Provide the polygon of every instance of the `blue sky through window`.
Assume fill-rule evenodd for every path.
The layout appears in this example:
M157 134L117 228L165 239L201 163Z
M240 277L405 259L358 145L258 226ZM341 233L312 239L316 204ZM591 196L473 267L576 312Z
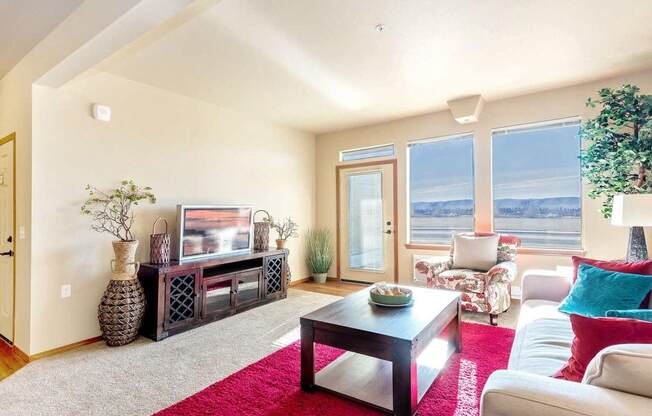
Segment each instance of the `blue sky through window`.
M474 221L473 135L466 135L461 137L411 144L409 149L410 163L410 241L414 243L449 243L453 232L473 231Z
M464 136L463 137L423 143L418 143L410 145L410 196L412 202L449 201L454 200L473 199L473 136Z
M503 135L498 135L493 138L493 187L494 199L523 198L579 197L581 183L579 177L580 168L578 126L570 126L520 131Z

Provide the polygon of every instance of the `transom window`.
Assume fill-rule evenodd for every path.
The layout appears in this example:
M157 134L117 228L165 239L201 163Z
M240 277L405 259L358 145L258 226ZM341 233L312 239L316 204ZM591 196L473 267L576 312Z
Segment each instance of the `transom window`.
M350 161L367 159L383 157L395 157L395 149L394 144L389 144L387 145L375 146L371 147L341 151L340 154L340 161Z
M409 242L415 244L449 244L454 232L472 231L474 227L474 199L473 138L472 134L467 134L409 143L408 148L409 184Z
M572 120L494 130L492 134L493 221L495 232L515 235L521 238L523 247L550 249L580 249L582 245L581 238L581 194L579 120Z

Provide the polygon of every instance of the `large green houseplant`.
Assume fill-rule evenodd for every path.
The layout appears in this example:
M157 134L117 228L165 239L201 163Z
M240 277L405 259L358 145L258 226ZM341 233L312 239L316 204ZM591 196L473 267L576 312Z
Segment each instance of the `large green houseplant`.
M652 178L650 174L652 167L652 95L642 94L637 86L624 85L619 88L604 88L598 91L598 99L588 99L587 106L601 108L597 116L584 122L580 130L580 136L586 145L580 156L583 176L592 186L588 194L590 198L603 198L601 211L605 218L611 218L614 195L652 193ZM633 253L632 248L645 242L642 227L632 227L630 235L630 248L628 256L632 259ZM638 250L641 256L646 255L642 250Z
M306 237L306 261L312 273L314 281L318 283L325 283L327 278L327 273L331 266L333 261L333 255L332 240L330 231L322 229L308 230Z
M648 193L652 191L652 180L649 176L652 165L652 95L639 94L639 88L632 85L625 85L616 89L604 88L599 91L597 100L588 99L587 106L592 107L601 106L601 111L597 116L584 122L579 135L586 144L586 148L581 153L582 171L584 178L593 186L589 193L590 198L604 197L601 211L606 218L611 218L613 196L617 194Z

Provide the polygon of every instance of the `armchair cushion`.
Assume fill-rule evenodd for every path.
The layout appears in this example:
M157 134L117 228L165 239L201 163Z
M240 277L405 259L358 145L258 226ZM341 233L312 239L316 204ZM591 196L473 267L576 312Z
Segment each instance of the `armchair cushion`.
M486 284L486 273L478 272L468 269L451 269L442 272L434 278L436 287L460 291L467 291L475 293L484 293Z
M601 350L589 364L585 373L582 383L652 398L652 344L627 344L625 345L614 345Z
M457 234L454 236L453 249L453 268L460 269L469 269L481 271L487 271L497 263L497 259L499 235L480 236L464 234Z

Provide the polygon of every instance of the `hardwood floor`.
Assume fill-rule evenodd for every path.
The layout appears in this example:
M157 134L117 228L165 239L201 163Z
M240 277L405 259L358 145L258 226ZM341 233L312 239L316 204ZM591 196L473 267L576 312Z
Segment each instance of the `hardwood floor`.
M294 289L314 292L344 297L359 290L363 289L369 285L366 284L329 280L324 284L313 283L310 279L291 286Z
M22 359L15 354L12 347L4 341L0 339L0 380L1 380L9 376L22 367L26 364Z

